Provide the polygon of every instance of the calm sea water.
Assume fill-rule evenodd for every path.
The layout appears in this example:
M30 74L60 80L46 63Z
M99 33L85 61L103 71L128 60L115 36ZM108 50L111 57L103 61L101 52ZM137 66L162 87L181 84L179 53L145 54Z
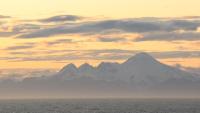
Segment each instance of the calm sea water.
M200 100L190 100L192 99L179 100L175 99L175 100L170 99L166 100L162 99L79 99L73 100L0 100L0 113L200 113Z

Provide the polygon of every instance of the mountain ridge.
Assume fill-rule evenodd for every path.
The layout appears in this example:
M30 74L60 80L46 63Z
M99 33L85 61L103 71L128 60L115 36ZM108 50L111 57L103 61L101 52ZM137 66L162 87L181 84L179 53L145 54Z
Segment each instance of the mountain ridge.
M160 62L155 59L150 55L148 53L142 52L143 53L139 53L122 63L104 62L100 63L98 66L94 67L91 65L87 63L82 65L79 67L75 67L75 65L73 64L69 64L61 70L66 69L66 71L62 71L67 73L61 73L68 76L70 68L74 67L72 68L74 69L70 72L74 75L76 75L76 77L81 75L83 76L92 75L96 78L100 79L104 79L109 80L114 79L128 81L132 78L133 78L137 79L138 82L146 81L146 78L156 79L154 80L159 82L163 81L167 79L175 78L179 78L183 77L187 78L187 75L191 77L192 78L191 74L190 73L180 69L164 64Z
M186 97L199 97L200 93L200 78L195 76L188 72L181 70L178 68L166 65L161 63L155 59L151 56L145 53L140 53L142 54L137 54L126 61L122 63L110 63L102 62L96 67L91 66L90 64L86 63L78 67L71 63L63 67L60 71L55 74L51 76L36 77L30 78L26 78L21 81L16 81L10 80L0 81L0 90L1 94L0 97L37 97L41 98L46 97L64 97L62 98L71 97L87 97L85 98L94 97L104 97L102 98L111 97L129 97L133 98L142 97L175 97L179 96Z

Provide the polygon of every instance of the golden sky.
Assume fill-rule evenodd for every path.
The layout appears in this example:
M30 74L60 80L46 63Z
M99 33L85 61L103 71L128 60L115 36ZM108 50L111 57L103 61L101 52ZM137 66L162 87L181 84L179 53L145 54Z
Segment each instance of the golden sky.
M160 17L169 17L190 16L199 15L200 9L199 5L200 1L198 0L50 0L1 0L0 3L0 14L2 14L11 15L16 17L31 18L39 18L43 16L51 15L56 14L66 14L64 13L71 14L80 15L93 17L96 16L114 17L118 18L131 17L155 17L153 16Z
M180 64L189 67L200 67L200 13L199 0L116 0L0 0L0 7L0 67L5 68L60 68L65 65L72 62L78 65L87 62L96 65L100 62L105 61L113 61L122 62L128 58L139 52L145 51L156 57L161 61L171 65Z

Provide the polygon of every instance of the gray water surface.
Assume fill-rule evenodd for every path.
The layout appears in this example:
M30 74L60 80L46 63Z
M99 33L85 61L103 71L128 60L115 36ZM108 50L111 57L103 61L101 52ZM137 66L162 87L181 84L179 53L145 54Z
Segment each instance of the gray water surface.
M0 113L200 113L200 100L190 99L184 99L186 100L180 99L71 99L65 100L0 100Z

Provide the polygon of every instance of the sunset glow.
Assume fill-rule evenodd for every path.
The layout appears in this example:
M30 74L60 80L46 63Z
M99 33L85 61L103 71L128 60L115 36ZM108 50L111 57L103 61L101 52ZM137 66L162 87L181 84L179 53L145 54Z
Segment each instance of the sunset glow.
M115 62L122 62L139 52L148 52L161 61L170 65L174 65L179 64L186 67L200 67L200 34L199 30L200 26L200 19L199 15L200 9L200 0L166 0L168 1L153 0L86 0L78 1L80 0L58 0L54 1L44 0L5 0L0 2L0 67L7 68L54 68L59 69L65 65L72 62L78 65L80 65L86 62L96 65L100 62L104 61Z

